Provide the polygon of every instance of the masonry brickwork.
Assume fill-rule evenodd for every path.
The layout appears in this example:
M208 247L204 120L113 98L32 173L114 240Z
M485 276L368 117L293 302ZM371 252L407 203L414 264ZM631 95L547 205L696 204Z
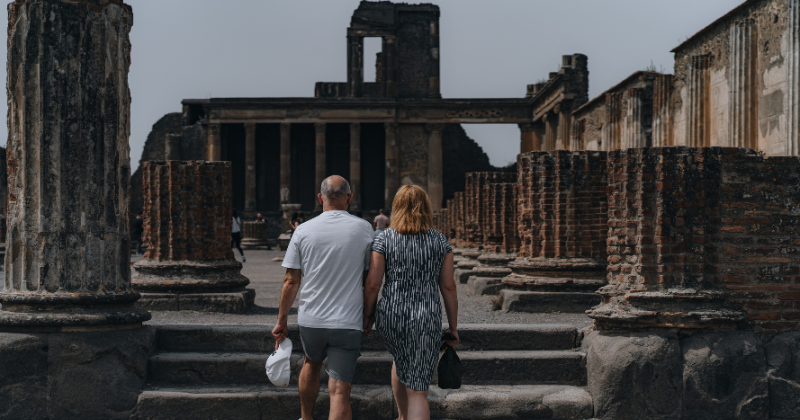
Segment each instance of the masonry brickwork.
M516 253L519 248L519 238L516 227L516 214L517 210L516 201L516 182L503 182L501 183L488 183L485 187L485 214L483 246L487 252L500 253Z
M486 195L487 191L486 186L491 184L509 182L513 182L516 174L509 172L473 172L465 174L466 182L466 189L464 194L465 240L465 246L472 248L477 248L483 245L487 220L487 207L488 203Z

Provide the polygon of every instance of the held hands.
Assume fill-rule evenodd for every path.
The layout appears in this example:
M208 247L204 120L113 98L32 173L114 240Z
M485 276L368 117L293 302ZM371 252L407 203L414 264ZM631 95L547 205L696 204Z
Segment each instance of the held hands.
M375 315L366 315L366 313L363 317L363 336L367 336L372 329L374 324L375 319Z
M288 335L288 325L285 323L278 322L275 327L272 331L273 336L276 342L275 345L275 350L278 350L280 344Z

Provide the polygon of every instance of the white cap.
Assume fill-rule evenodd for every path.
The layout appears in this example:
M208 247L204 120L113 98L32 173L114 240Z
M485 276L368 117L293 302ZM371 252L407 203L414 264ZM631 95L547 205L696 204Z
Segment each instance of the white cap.
M291 365L290 360L293 346L291 340L287 338L280 343L279 348L270 355L265 365L267 376L272 383L277 386L284 387L288 385L290 381Z

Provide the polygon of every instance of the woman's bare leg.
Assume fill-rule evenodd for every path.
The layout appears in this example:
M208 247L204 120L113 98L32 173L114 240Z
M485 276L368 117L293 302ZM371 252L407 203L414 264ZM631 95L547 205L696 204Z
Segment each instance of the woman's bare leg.
M428 398L428 391L419 391L410 389L406 389L406 393L408 402L408 408L407 417L403 420L430 420L430 412Z
M408 399L406 391L407 389L403 383L399 379L396 373L396 367L394 362L392 368L391 380L395 401L397 402L399 415L398 420L406 420L408 413Z

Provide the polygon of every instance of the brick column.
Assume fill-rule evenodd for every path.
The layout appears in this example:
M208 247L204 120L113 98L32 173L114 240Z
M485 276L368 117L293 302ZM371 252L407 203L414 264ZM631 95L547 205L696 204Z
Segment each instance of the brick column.
M149 313L133 306L140 296L132 290L130 277L129 196L130 181L129 136L130 101L128 79L130 45L129 34L133 21L131 8L120 1L101 5L78 1L70 2L19 0L9 5L8 46L8 77L9 131L7 155L8 175L7 251L5 261L5 288L0 294L0 330L53 331L84 331L137 328L151 317Z
M291 123L280 123L280 200L281 204L286 204L290 203L291 197L291 142L290 138L291 128Z
M256 175L256 126L253 122L244 124L246 137L245 154L245 160L246 164L245 173L245 211L255 211L257 206Z
M399 188L399 173L398 162L397 123L385 123L386 132L385 149L385 200L384 209L390 212L395 194Z
M442 152L442 124L428 124L427 129L429 133L428 152L427 192L431 202L432 210L437 211L441 209L443 197L443 180L442 173L443 169Z
M148 249L141 260L134 265L135 271L132 281L134 288L143 294L139 306L156 310L186 310L241 313L249 311L256 293L246 287L250 281L240 273L242 264L235 259L230 246L230 236L232 221L231 171L230 162L172 161L150 161L143 164L144 224L144 240Z
M724 168L727 155L735 155L741 150L756 156L751 150L739 149L670 147L666 148L624 149L609 153L609 190L608 285L599 290L604 303L589 313L599 328L688 328L729 327L744 319L743 313L727 307L727 294L714 283L717 276L729 275L720 264L719 233L728 227L720 224L720 212L728 203L721 203L721 192L725 189Z
M242 230L243 236L242 245L243 249L261 249L270 250L271 248L267 238L268 224L264 222L252 221L250 222L242 222Z
M319 195L322 181L326 178L326 123L315 123L315 183L316 193ZM315 202L315 211L322 211L322 206L317 199Z
M357 211L361 209L361 190L360 186L361 170L361 155L360 150L361 136L360 123L350 123L350 177L349 181L353 195L350 207L350 211Z

